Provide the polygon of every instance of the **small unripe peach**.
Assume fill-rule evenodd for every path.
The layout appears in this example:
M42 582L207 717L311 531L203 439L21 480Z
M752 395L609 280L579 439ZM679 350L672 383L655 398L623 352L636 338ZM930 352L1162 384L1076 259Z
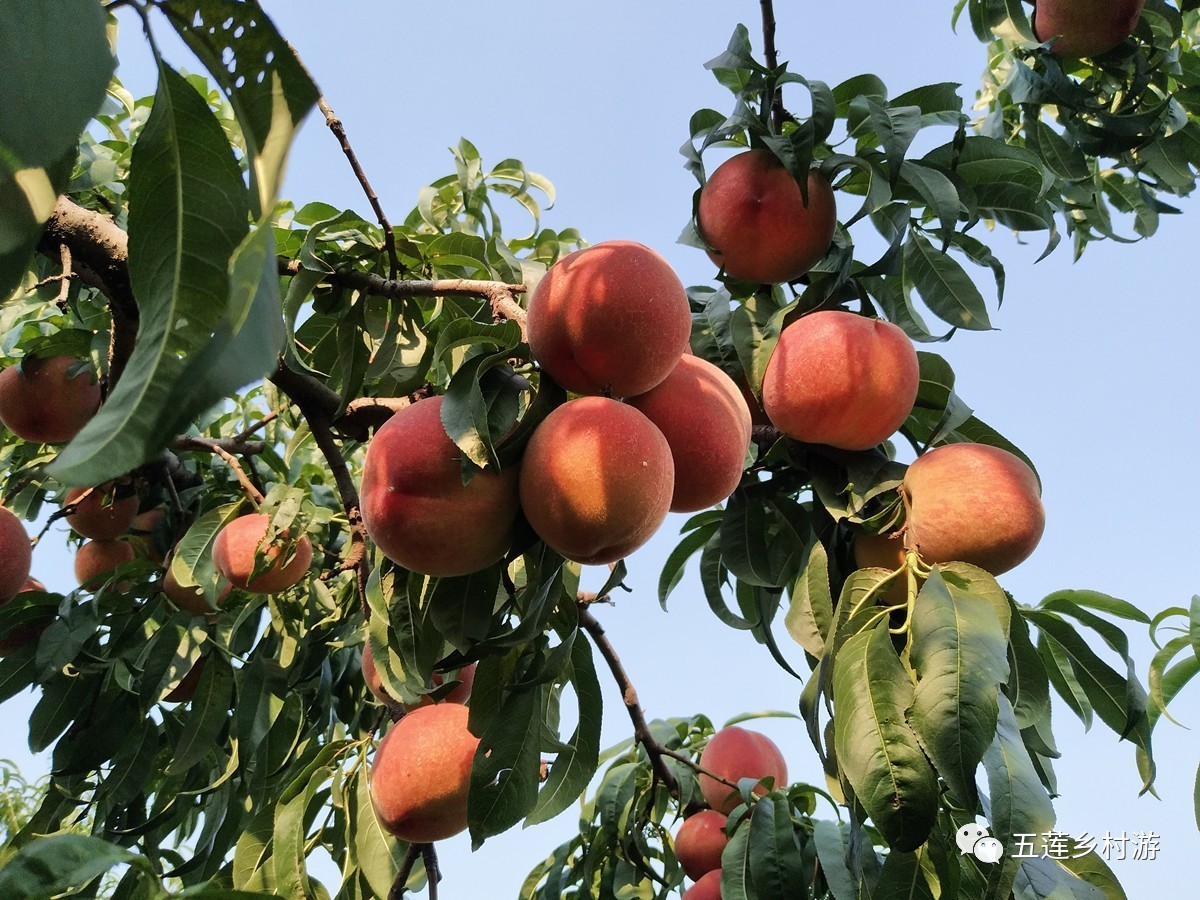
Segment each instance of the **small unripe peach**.
M19 518L12 511L0 506L0 601L6 601L18 593L29 578L32 559L30 538Z
M682 283L666 260L645 245L629 241L608 241L569 254L554 264L538 284L530 298L527 321L529 346L536 360L555 381L571 392L626 397L644 393L665 379L688 346L691 328L690 308Z
M722 854L729 840L724 830L727 822L727 816L715 810L702 810L687 818L679 829L674 841L675 854L687 876L696 881L709 872L720 869Z
M127 532L137 514L137 498L131 487L109 483L90 488L72 488L67 491L63 506L74 505L76 509L65 518L71 528L82 537L105 541L114 540Z
M251 581L260 545L267 536L270 518L262 514L251 514L234 519L219 532L213 544L213 562L218 571L235 587L256 594L270 594L282 592L300 582L307 574L312 561L312 546L307 536L302 535L296 543L291 559L281 558L281 547L274 543L265 550L266 559L273 563Z
M14 366L0 372L0 422L19 437L29 442L57 444L71 440L96 413L101 403L100 387L94 377L86 368L73 378L67 370L82 364L77 360L64 355L43 360L26 357L19 370Z
M683 900L721 900L721 884L722 870L719 868L708 872L683 893Z
M796 440L855 451L869 449L894 434L906 420L915 402L920 379L918 358L909 338L894 324L842 311L820 311L803 316L783 330L766 369L762 391L764 408L772 423L781 431Z
M701 754L700 767L734 784L745 778L759 780L768 776L773 777L775 788L784 788L788 783L786 762L776 744L763 734L735 726L729 726L715 733ZM721 813L728 814L742 801L736 790L708 775L701 773L698 778L701 791L709 806ZM766 792L761 786L755 790L761 794Z
M393 415L371 439L364 462L360 495L363 521L369 535L384 555L405 568L428 575L449 576L471 574L499 561L509 548L518 511L517 468L512 465L499 474L492 471L476 472L467 485L463 485L461 452L448 435L441 419L443 397L423 399Z
M86 541L75 554L74 571L76 579L81 586L94 586L104 581L122 564L135 558L135 551L128 543L120 541Z
M467 800L472 762L480 740L468 730L468 709L460 704L445 703L415 709L404 716L386 733L377 750L371 770L370 791L377 819L383 828L400 839L413 843L427 843L451 837L467 828Z
M807 203L796 179L769 149L754 149L739 154L719 165L701 191L697 217L699 230L705 241L717 252L708 255L732 277L768 284L795 280L812 268L828 250L836 227L836 201L829 181L815 169L808 173Z
M556 409L534 430L523 457L520 485L521 504L531 527L549 546L568 559L587 564L601 564L618 561L650 539L668 513L673 489L674 466L666 439L654 424L635 408L608 398L584 397L569 401Z
M690 512L707 508L727 498L739 484L751 435L751 413L737 384L718 367L696 356L685 355L665 381L646 393L629 399L627 403L645 414L663 434L670 448L674 466L674 485L670 509L674 512Z

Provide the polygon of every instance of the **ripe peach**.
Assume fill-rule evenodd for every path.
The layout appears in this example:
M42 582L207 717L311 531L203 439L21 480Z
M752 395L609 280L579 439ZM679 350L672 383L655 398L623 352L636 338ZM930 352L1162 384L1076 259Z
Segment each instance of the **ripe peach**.
M702 752L699 765L704 769L733 783L745 778L761 779L768 776L774 777L774 787L783 788L788 783L786 762L777 746L771 739L760 733L730 725L715 733ZM740 795L727 785L702 773L698 779L702 794L710 807L727 815L741 802ZM760 786L756 791L761 794L766 791Z
M682 900L721 900L721 884L722 870L718 868L705 874L684 892Z
M267 535L270 519L264 514L251 514L234 519L219 532L213 544L213 562L217 570L235 587L256 594L270 594L282 592L300 582L307 574L312 561L312 546L307 536L302 535L296 543L290 560L281 559L281 547L274 543L265 550L266 557L273 564L251 581L260 545Z
M400 839L414 843L431 842L451 837L467 827L467 800L472 762L480 740L468 730L468 709L460 704L437 704L412 710L391 727L378 747L371 770L370 789L374 810L382 827Z
M12 511L0 506L0 601L6 601L18 593L29 578L32 559L30 538L19 518Z
M137 513L137 498L130 487L109 483L91 488L71 488L65 495L64 506L76 504L75 511L66 517L66 521L78 535L96 540L109 541L121 536L129 529Z
M20 438L37 443L61 443L71 440L96 413L101 403L100 388L94 376L86 370L73 377L67 373L69 369L79 364L79 360L64 355L42 360L26 356L20 371L14 366L0 372L0 421Z
M401 566L423 574L439 576L464 575L481 570L501 559L509 548L518 509L517 470L513 466L500 473L478 471L467 485L463 484L459 449L450 439L441 421L442 397L423 399L393 415L376 433L367 450L361 484L361 510L367 532L384 555Z
M1054 55L1065 58L1095 57L1113 49L1134 32L1144 6L1144 0L1037 0L1033 16L1033 25L1036 36L1042 43L1055 38L1049 49Z
M893 434L904 422L915 403L919 382L918 358L910 340L897 325L843 311L822 311L803 316L784 329L766 369L763 385L763 407L774 425L782 432L802 442L822 444L846 450L868 450Z
M440 699L435 701L430 695L423 696L413 708L418 708L436 703L450 703L465 704L469 699L474 680L476 664L472 663L449 675L450 680L459 682ZM364 643L361 656L361 668L364 681L368 689L377 699L386 704L391 700L383 685L369 643ZM445 683L446 678L440 673L433 673L432 684L436 688Z
M687 348L691 329L690 307L681 282L669 264L652 249L632 241L608 241L571 253L554 264L538 284L529 301L527 327L530 349L544 370L569 391L586 394L607 393L620 398L644 393L665 379Z
M97 585L107 579L118 566L135 558L135 551L128 543L120 541L100 541L92 540L84 543L77 552L74 562L74 571L76 579L81 586Z
M666 380L645 394L629 399L629 404L646 415L663 434L670 448L674 464L675 480L670 510L676 512L690 512L710 507L728 497L739 484L751 435L751 413L737 384L718 367L696 356L685 355Z
M41 620L25 621L13 626L0 640L0 657L9 655L21 647L36 641L51 623L52 616ZM35 578L29 577L20 589L17 594L35 591L42 592L46 590L45 586ZM0 607L9 602L8 598L0 599Z
M630 554L653 535L669 511L674 481L674 466L669 445L657 427L637 409L614 400L595 396L574 399L553 410L534 432L524 454L520 482L521 505L532 528L550 547L570 560L591 564L612 563Z
M162 583L162 591L179 609L197 615L210 615L216 611L209 603L202 588L197 585L187 586L181 585L168 564ZM225 583L216 601L216 608L219 609L232 591L232 584Z
M816 170L809 171L807 205L796 180L771 151L759 148L741 153L718 166L701 191L697 216L698 231L715 251L708 255L732 277L763 283L793 281L811 269L828 250L836 227L836 203L830 182Z
M162 508L155 508L136 514L129 528L130 541L140 557L148 559L158 564L164 564L165 554L170 538L166 535L165 526L161 525L167 516Z
M724 830L728 818L715 810L702 810L686 819L676 835L674 843L675 854L687 876L696 882L708 872L720 869L722 853L729 840Z
M902 487L910 499L907 527L924 563L963 561L977 566L995 575L1008 571L1026 559L1038 545L1046 522L1037 477L1025 462L1006 450L982 444L958 443L937 447L917 459L908 469Z

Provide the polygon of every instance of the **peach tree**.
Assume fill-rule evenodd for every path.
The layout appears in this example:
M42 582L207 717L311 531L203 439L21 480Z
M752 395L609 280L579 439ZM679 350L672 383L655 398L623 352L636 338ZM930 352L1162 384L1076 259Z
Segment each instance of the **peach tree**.
M1031 517L1004 548L934 544L930 495L961 476L934 460L987 458L1026 518L1041 514L1034 464L959 397L950 365L924 345L990 326L988 294L1003 299L1005 269L982 235L991 224L1081 254L1091 242L1149 236L1200 171L1200 68L1197 3L1146 0L1122 31L1071 57L1070 18L1032 15L1015 0L958 0L948 12L989 46L974 122L956 84L890 87L869 72L831 87L779 62L771 2L763 0L760 50L740 24L710 68L716 107L693 113L682 152L699 185L681 239L714 257L712 282L687 288L655 275L683 317L635 308L645 298L596 295L643 347L575 328L576 309L539 336L538 320L587 247L580 233L541 226L554 186L514 158L489 165L466 139L453 150L453 173L421 189L404 220L389 219L332 108L295 52L254 0L47 0L0 5L0 336L0 475L0 700L32 689L29 747L53 752L48 789L6 827L0 896L370 898L436 890L438 862L429 833L403 841L369 777L378 739L429 718L419 704L445 700L472 675L465 730L459 819L477 845L518 825L545 822L583 801L579 834L534 865L520 897L669 897L691 876L695 898L1124 898L1123 889L1098 857L1035 855L989 863L960 851L955 836L982 819L1002 843L1055 828L1051 693L1087 722L1095 717L1135 746L1146 791L1155 781L1151 734L1167 704L1200 667L1200 605L1156 617L1096 591L1060 590L1032 605L1005 593L994 577L1029 554L1041 528ZM715 499L701 492L658 584L664 606L694 556L712 614L754 638L796 685L797 706L827 779L822 787L790 782L751 732L718 729L704 716L647 721L597 604L623 585L625 556L658 527L669 501L632 481L591 481L638 427L675 486L703 467L669 446L679 400L649 400L668 372L699 367L737 411L711 442L735 449L733 476ZM722 147L748 153L769 203L795 193L772 234L820 202L829 208L816 248L776 272L736 263L738 228L722 232L713 160ZM831 341L866 329L885 336L898 361L864 401L865 370L822 408L830 419L878 404L896 418L867 440L795 432L786 410L817 353L832 367L865 351ZM362 211L286 203L279 188L291 138L307 115L322 115L365 191ZM32 581L23 525L40 517L71 523L81 588L59 595ZM159 69L155 96L135 99L114 76L116 6L136 12ZM712 806L718 876L694 870L671 831ZM570 374L609 352L625 374L662 355L664 372L628 392ZM633 737L607 753L599 746L603 672L619 686ZM1124 627L1179 626L1139 681ZM493 521L491 503L454 505L503 478L526 511ZM574 542L592 503L603 521L637 518L615 543ZM828 321L853 323L810 338L793 375L769 376L795 334ZM397 479L423 484L434 512L400 528ZM206 72L185 76L158 48L163 33L178 35ZM341 887L323 886L308 870L318 850L341 867ZM746 742L730 755L768 760L752 772L723 768L719 742ZM368 447L400 473L378 483L363 472ZM600 591L581 590L582 565L610 564ZM523 206L529 222L501 222L500 200ZM807 94L807 117L788 111L784 91ZM615 280L645 288L640 261ZM901 439L921 462L897 461Z

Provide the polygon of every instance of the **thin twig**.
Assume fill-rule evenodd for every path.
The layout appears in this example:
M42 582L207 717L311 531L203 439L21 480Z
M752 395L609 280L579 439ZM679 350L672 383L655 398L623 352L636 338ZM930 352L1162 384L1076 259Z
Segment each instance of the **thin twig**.
M441 875L436 850L432 843L421 845L423 861L425 865L429 900L438 900L438 885Z
M422 854L422 845L413 843L409 845L403 862L388 894L388 900L402 900L406 889L406 885L417 860Z
M279 417L289 406L285 405L268 413L261 419L249 426L232 439L236 442L242 443L265 427Z
M349 141L343 122L336 115L322 95L318 100L318 106L323 114L328 127L337 139L378 220L384 234L384 242L389 261L389 278L394 280L405 269L399 261L393 229Z
M95 491L100 490L101 486L91 486L71 502L63 505L60 509L51 514L38 534L31 539L31 546L36 547L48 531L53 523L70 516L76 512L80 504L87 500Z
M664 748L654 738L641 708L636 690L623 665L603 626L590 611L590 604L579 605L579 623L585 629L608 666L622 693L623 702L634 728L634 739L644 747L650 760L655 777L665 786L672 796L678 797L680 792L678 781L664 759Z
M248 477L239 460L225 446L228 441L190 436L182 436L175 439L171 445L177 449L183 449L204 450L220 457L231 468L243 490L257 506L262 504L265 498L262 492ZM251 442L259 445L263 442ZM257 452L262 452L261 446ZM247 449L240 452L249 452Z
M526 291L525 285L473 279L445 279L422 281L386 279L374 274L356 270L342 269L324 276L325 282L356 290L369 295L397 299L444 296L471 296L485 298L491 306L495 318L517 322L524 336L526 313L516 298ZM295 275L303 268L299 260L280 260L279 271L281 275Z
M769 70L774 71L778 66L778 56L775 42L776 22L773 6L773 0L760 0L765 60ZM782 96L782 87L776 89L769 101L771 105L775 133L781 133L786 117Z

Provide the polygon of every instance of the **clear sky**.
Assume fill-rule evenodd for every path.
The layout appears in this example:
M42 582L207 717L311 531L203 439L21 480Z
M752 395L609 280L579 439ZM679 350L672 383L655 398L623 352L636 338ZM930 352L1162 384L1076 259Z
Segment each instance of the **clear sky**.
M454 170L448 147L467 136L490 163L515 156L556 183L559 200L544 222L556 229L576 225L591 242L622 237L641 241L664 253L687 284L710 283L716 272L702 252L674 244L689 213L694 182L678 155L692 111L708 106L727 110L731 97L701 65L723 49L737 21L749 25L758 51L758 3L753 0L609 0L605 3L341 0L268 0L263 4L306 62L341 119L392 221L404 219L420 186ZM1034 458L1044 483L1049 525L1035 557L1000 580L1019 600L1030 604L1055 589L1088 586L1127 599L1150 613L1187 602L1200 587L1192 485L1199 437L1194 269L1200 210L1185 200L1182 217L1164 217L1159 235L1142 243L1095 245L1074 265L1066 245L1035 267L1041 240L1023 246L1005 232L984 236L1008 268L1004 307L990 310L998 332L961 334L937 348L954 366L964 401ZM750 709L796 709L799 687L747 635L726 630L707 610L692 568L664 614L654 598L658 574L682 519L673 519L630 560L630 593L600 612L651 717L705 712L717 722ZM1054 720L1061 750L1059 828L1073 835L1155 831L1162 841L1157 860L1112 863L1132 899L1190 894L1200 842L1191 809L1192 782L1200 752L1195 734L1163 722L1157 736L1160 800L1139 797L1133 750L1098 724L1088 736L1061 703ZM984 49L965 28L956 36L949 27L952 0L842 0L836 3L777 3L779 53L799 73L834 84L863 71L880 74L894 95L926 83L960 81L969 99L984 63ZM473 856L464 836L441 847L444 898L514 896L527 871L575 829L570 811L551 823L493 838ZM298 140L284 193L298 204L316 199L370 213L338 148L317 117L310 120ZM800 722L773 719L761 726L783 746L793 778L821 784L821 769ZM27 696L9 702L0 756L18 760L28 775L46 771L48 755L32 760L23 746ZM152 77L132 21L124 19L121 77L138 96L152 91ZM36 550L34 573L54 590L72 589L66 553L52 536ZM615 688L606 690L605 744L630 734ZM1193 728L1200 723L1200 684L1181 695L1174 716ZM1153 649L1142 633L1132 630L1143 675ZM177 49L171 61L194 71L200 67Z

